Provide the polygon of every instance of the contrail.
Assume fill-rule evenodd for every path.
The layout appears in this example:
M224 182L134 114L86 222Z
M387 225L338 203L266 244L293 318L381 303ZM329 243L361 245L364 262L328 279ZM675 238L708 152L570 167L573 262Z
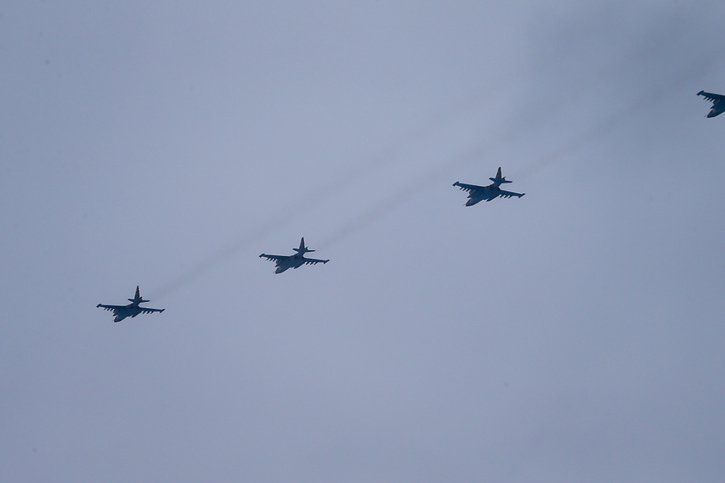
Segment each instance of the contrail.
M482 99L482 95L468 96L446 106L430 118L431 120L390 141L373 156L362 159L343 173L339 174L333 179L317 187L296 203L296 211L293 213L288 210L275 216L249 233L220 247L208 256L199 260L190 267L154 291L158 297L168 296L194 282L239 253L252 247L275 231L276 227L288 224L298 217L312 212L329 200L342 195L355 183L360 183L372 175L401 162L402 154L409 146L417 144L419 140L429 138L443 126L450 124L451 120L465 115L466 111L474 112ZM513 88L514 84L508 84L507 89Z
M680 92L680 88L688 83L694 77L693 72L702 72L702 68L710 64L709 57L702 57L692 62L691 67L685 70L690 75L683 75L674 83L651 86L639 94L636 99L611 115L603 118L584 131L580 133L568 143L540 158L534 160L517 178L522 181L548 167L549 167L589 144L596 138L600 138L614 131L619 126L622 119L632 118L634 114L649 105L656 104L659 99L665 98L673 92Z
M208 256L195 263L173 279L157 288L154 292L157 298L162 298L172 294L187 285L197 280L243 250L250 248L274 230L277 225L282 224L289 221L290 215L285 216L280 216L276 219L268 222L251 233L244 236L226 245L221 247Z
M461 165L479 159L495 146L508 142L514 137L515 131L511 129L506 136L500 138L494 143L479 145L458 157L454 161L441 165L429 170L425 175L417 178L408 185L395 194L386 197L376 203L369 209L350 219L328 237L323 239L319 244L322 249L331 246L366 228L374 222L387 216L414 198L416 194L420 194L422 187L430 187L441 183L451 170L451 165Z
M481 101L481 96L469 96L442 113L434 116L434 120L397 138L378 151L376 155L357 163L346 172L312 191L296 205L301 208L296 213L309 213L331 198L341 195L350 187L350 183L360 183L363 179L400 162L405 148L421 139L430 137L442 126L449 124L453 118L461 117L464 111L473 111L480 106L479 102L471 102L472 98ZM493 148L514 141L520 130L511 125L506 129L506 133L495 140L481 143L450 161L429 170L425 176L419 178L398 192L384 198L365 211L350 219L328 237L321 240L320 247L326 247L336 244L400 207L421 191L421 186L431 186L440 182L441 178L451 171L452 167L463 165L483 156ZM674 84L656 86L645 91L632 103L595 123L559 148L535 160L516 177L521 180L525 179L587 145L593 138L605 135L615 129L623 117L628 116L671 91L674 85L680 85L694 76L694 72L701 72L700 68L709 64L710 55L701 55L692 64L699 69L686 69L691 75L683 76ZM249 248L273 232L278 226L287 224L299 216L288 212L278 215L252 232L221 247L158 289L159 296L166 296L195 281L240 252ZM649 55L651 49L637 54L635 58ZM583 96L587 91L580 92ZM628 56L627 61L633 60Z
M416 180L396 194L387 197L374 204L371 208L350 219L331 235L320 243L321 248L331 246L364 229L379 219L383 218L402 206L420 192L422 186L430 186L441 183L441 178L455 167L463 165L481 157L496 146L512 142L518 131L510 128L504 137L499 138L495 141L477 145L467 152L442 165L432 169L424 176ZM569 141L546 155L534 160L528 167L523 169L517 179L522 180L552 165L588 145L594 138L604 136L615 130L620 124L620 120L626 118L670 92L676 87L685 84L693 75L681 76L677 82L666 85L661 84L642 93L632 102L608 116L601 119ZM693 67L686 72L701 72L697 68L707 65L709 57L702 57L693 63Z

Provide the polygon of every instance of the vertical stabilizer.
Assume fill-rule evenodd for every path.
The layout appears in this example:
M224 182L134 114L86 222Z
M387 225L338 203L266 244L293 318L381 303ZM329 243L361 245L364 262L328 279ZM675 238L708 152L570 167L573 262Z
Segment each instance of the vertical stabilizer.
M299 248L294 248L294 249L297 253L302 255L309 252L314 252L315 250L308 249L305 245L304 237L302 237L300 243Z
M151 300L144 300L140 295L140 289L138 285L137 285L134 298L132 299L127 299L131 302L137 304L145 302L149 302Z
M506 180L506 178L502 176L501 166L500 168L499 166L496 175L495 179L494 177L488 178L496 185L494 186L498 186L501 184L507 183L511 183L511 181Z

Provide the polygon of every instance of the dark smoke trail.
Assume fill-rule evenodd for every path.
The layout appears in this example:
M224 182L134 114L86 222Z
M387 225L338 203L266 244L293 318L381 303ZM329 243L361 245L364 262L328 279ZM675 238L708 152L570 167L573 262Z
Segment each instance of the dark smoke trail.
M168 296L191 284L228 260L262 240L273 232L278 227L290 223L296 217L312 212L331 199L340 196L354 184L363 182L367 178L400 162L403 152L408 146L416 144L422 139L428 139L443 126L450 124L451 120L476 111L478 106L485 98L478 94L449 104L437 113L426 123L391 141L385 146L378 150L374 156L362 159L331 180L310 191L305 197L295 203L295 212L287 211L279 214L262 226L255 228L252 233L243 236L219 248L207 257L200 260L182 273L159 287L154 293L159 297ZM513 83L505 88L512 89Z
M365 178L399 162L406 147L435 134L441 127L449 124L453 118L459 117L467 111L475 111L486 96L467 97L435 117L432 121L392 141L371 158L362 160L342 174L312 191L297 204L297 213L309 213L327 201L344 193L352 183L359 183ZM492 141L476 145L469 151L444 164L432 169L426 174L398 192L379 201L368 210L352 218L320 243L322 247L333 245L384 217L411 199L424 187L443 182L442 178L450 172L452 167L460 166L481 158L494 147L513 142L523 129L512 124L505 130L505 134ZM677 82L651 87L630 104L595 123L589 128L550 153L533 161L517 175L518 180L523 180L540 171L553 165L566 156L583 148L595 138L609 134L619 125L621 120L671 92L687 80L707 70L711 58L718 57L698 52L698 56L683 76ZM168 295L192 283L219 265L273 232L276 227L290 222L297 215L287 212L277 216L270 222L233 242L221 247L209 256L201 260L183 273L159 288L158 293L162 296ZM624 64L631 64L662 50L662 43L652 42L648 48L624 59L622 69L627 68ZM597 91L591 84L588 89L584 88L572 95L585 96ZM665 39L672 43L681 32L675 35L669 30ZM606 81L603 76L597 76L602 82ZM507 90L513 89L513 85L506 85ZM529 123L535 127L537 123Z
M460 166L481 158L496 146L512 142L519 131L510 127L504 137L499 137L496 141L478 145L464 154L443 165L432 169L424 176L416 180L396 194L385 198L374 205L368 210L351 219L327 238L320 243L321 248L331 246L364 229L376 221L388 215L412 199L424 187L429 187L443 182L442 178L454 167ZM554 164L588 145L594 138L600 138L612 133L620 124L622 119L627 118L659 99L685 85L693 76L692 72L702 72L702 68L709 64L708 57L704 56L692 62L692 68L685 71L690 74L681 76L677 81L666 85L662 83L643 92L632 102L610 115L603 118L560 147L533 161L517 175L517 180L523 180Z

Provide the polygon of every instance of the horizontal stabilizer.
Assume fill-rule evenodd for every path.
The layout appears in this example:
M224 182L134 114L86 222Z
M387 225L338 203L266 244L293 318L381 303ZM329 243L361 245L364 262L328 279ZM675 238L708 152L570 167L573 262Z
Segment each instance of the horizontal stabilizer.
M298 248L294 248L293 250L298 253L302 255L306 253L314 252L315 250L310 249L306 247L304 239L304 237L302 237Z

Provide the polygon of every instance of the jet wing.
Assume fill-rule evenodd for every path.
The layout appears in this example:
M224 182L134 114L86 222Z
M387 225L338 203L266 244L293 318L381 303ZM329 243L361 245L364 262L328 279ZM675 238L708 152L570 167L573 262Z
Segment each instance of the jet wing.
M284 261L290 258L290 256L269 255L264 253L259 255L260 258L265 258L272 261L279 262Z
M468 184L457 182L453 184L462 190L468 192L468 198L470 201L466 204L469 206L484 200L490 201L496 197L500 190L494 190L488 187Z
M716 94L703 91L701 91L696 95L700 95L702 96L706 99L713 102L721 101L725 101L725 96L723 95Z
M303 259L305 264L313 265L315 264L322 263L324 264L330 261L329 260L314 259L305 258Z
M453 184L453 185L464 191L466 191L472 194L472 193L477 192L482 192L487 190L486 187L457 182Z
M149 308L139 307L141 313L146 314L155 313L153 312L158 312L160 313L164 311L166 309L159 309Z
M98 304L96 308L102 308L105 310L114 312L114 314L119 310L125 308L125 306L113 305Z
M503 198L509 198L515 196L520 198L521 197L525 195L525 193L519 193L503 190L499 190L499 196Z

